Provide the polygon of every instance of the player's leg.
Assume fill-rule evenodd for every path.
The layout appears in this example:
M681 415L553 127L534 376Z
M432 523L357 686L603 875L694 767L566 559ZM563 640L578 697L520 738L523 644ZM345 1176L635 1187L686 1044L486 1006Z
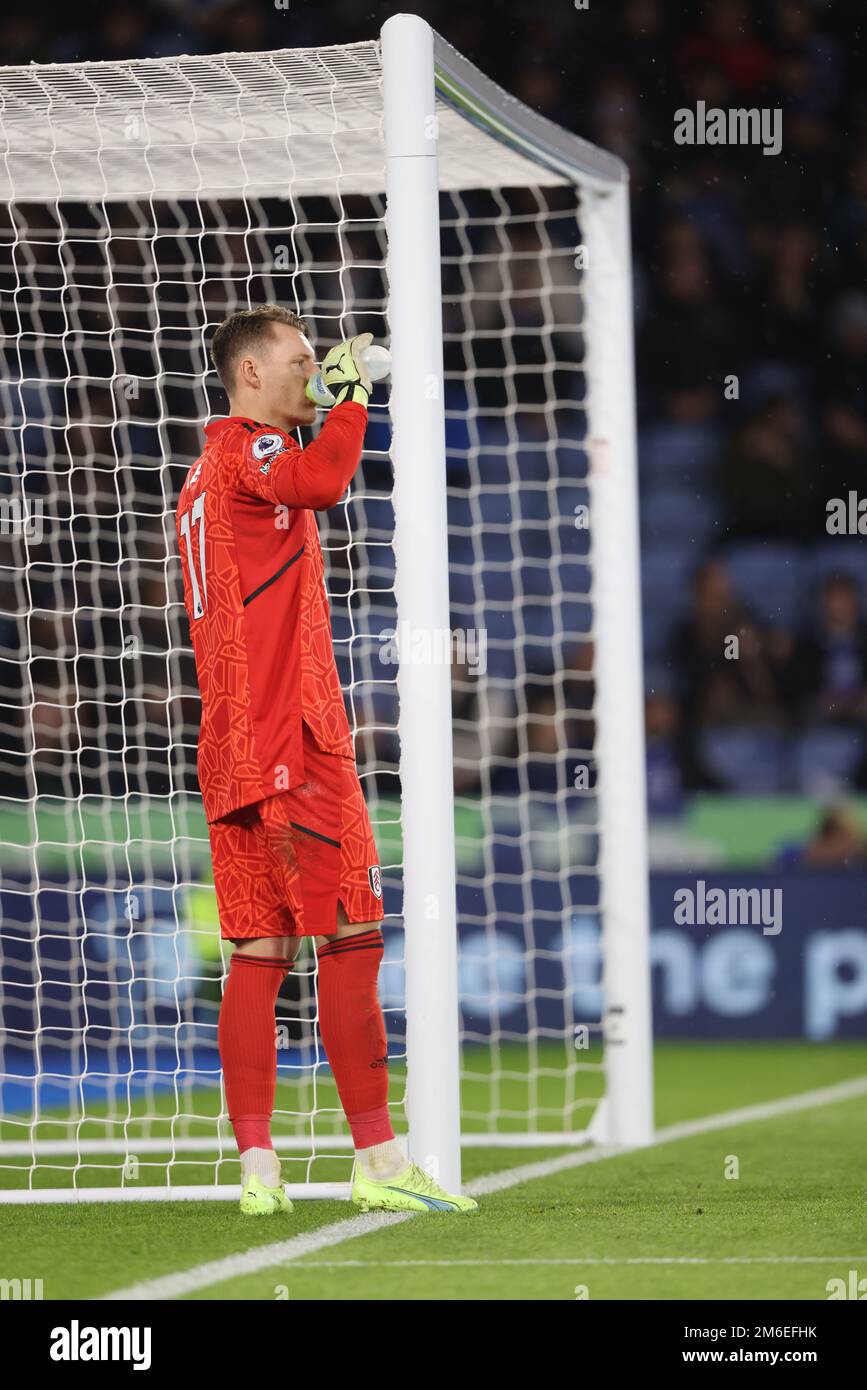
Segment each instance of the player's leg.
M351 1197L363 1209L454 1212L476 1209L474 1200L446 1192L408 1157L403 1141L394 1136L388 1105L387 1038L376 985L384 948L380 926L383 915L381 878L375 842L355 766L346 759L340 831L340 890L335 933L324 939L317 935L319 1012L321 1036L353 1138L356 1160Z
M247 1215L265 1215L293 1209L283 1189L280 1164L270 1135L276 1085L275 1003L301 942L286 933L286 923L274 898L270 866L262 852L261 824L254 807L244 816L211 827L212 856L222 936L234 945L218 1021L218 1041L229 1115L240 1155L242 1188L241 1209Z
M387 1046L383 1015L377 992L377 976L384 949L378 920L350 922L341 902L335 935L317 938L320 1032L353 1138L356 1161L352 1194L354 1202L364 1210L431 1211L453 1212L475 1210L476 1201L443 1190L430 1175L409 1160L403 1141L394 1136L388 1106ZM343 875L341 890L356 915L364 915L365 904L362 875ZM360 862L369 863L366 849Z
M349 922L342 901L339 905L335 934L317 937L319 1021L320 1034L353 1139L357 1162L369 1176L384 1180L397 1175L408 1166L403 1144L395 1138L388 1106L388 1067L386 1030L376 984L384 949L379 919Z
M275 1098L277 1057L275 1030L275 1002L287 974L291 970L300 942L290 937L236 940L218 1021L218 1040L228 1111L240 1155L242 1186L254 1174L266 1188L276 1188L281 1182L280 1162L272 1143L271 1124Z

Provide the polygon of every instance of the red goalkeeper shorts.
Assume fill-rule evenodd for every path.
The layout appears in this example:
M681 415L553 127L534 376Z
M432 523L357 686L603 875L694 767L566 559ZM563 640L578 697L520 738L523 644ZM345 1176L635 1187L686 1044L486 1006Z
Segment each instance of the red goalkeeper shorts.
M303 724L304 784L234 812L209 826L214 879L222 938L234 940L281 936L333 935L336 929L337 905L342 902L349 923L377 921L383 917L381 876L375 843L354 759L322 753Z

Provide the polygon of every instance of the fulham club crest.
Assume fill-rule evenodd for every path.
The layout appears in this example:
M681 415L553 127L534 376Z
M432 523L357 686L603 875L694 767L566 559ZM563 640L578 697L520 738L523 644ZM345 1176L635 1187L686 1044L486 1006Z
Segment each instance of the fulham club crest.
M371 890L377 899L382 899L382 892L381 871L379 865L374 865L368 869L368 877Z

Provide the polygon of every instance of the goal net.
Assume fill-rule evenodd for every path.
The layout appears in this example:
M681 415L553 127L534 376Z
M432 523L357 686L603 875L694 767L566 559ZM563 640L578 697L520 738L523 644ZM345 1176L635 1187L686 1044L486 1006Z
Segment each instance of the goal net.
M239 1169L222 1093L216 1023L228 956L221 942L195 765L199 706L173 530L177 491L201 448L203 423L227 408L206 354L211 331L231 311L274 300L306 316L318 351L366 329L394 351L394 379L375 388L362 466L342 502L320 518L337 658L384 877L386 954L379 985L389 1033L390 1095L399 1132L408 1100L414 1155L452 1176L459 1125L464 1144L644 1143L650 1136L650 1050L627 183L619 163L510 99L418 20L397 16L377 41L307 50L0 69L3 432L9 466L0 484L0 906L0 1201L235 1195ZM352 1149L316 1026L316 965L303 955L277 1001L278 1089L273 1131L293 1195L347 1195ZM408 78L432 53L429 124L413 167L434 201L415 198L400 129ZM421 333L423 378L410 377L414 323Z

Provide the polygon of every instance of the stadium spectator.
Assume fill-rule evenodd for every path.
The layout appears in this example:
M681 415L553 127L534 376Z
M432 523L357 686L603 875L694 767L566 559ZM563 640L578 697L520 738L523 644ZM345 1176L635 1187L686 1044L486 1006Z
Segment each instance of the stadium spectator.
M700 790L720 790L720 783L700 763L686 734L680 703L671 693L659 690L647 693L645 706L647 801L650 815L674 815L681 811L688 792Z
M843 574L828 576L821 585L816 621L810 630L802 634L795 646L788 668L786 684L791 707L797 716L804 721L849 722L863 719L867 713L867 625L863 612L860 592L853 578Z
M829 329L829 347L820 388L823 424L831 447L823 471L823 482L827 496L845 496L848 490L862 488L867 464L867 325L867 295L863 291L848 293L838 300L832 311Z
M709 560L700 568L694 580L690 613L675 632L672 650L674 666L681 678L682 696L692 724L747 723L779 723L782 713L775 671L765 649L762 632L741 600L734 593L726 566L719 560Z
M653 397L659 412L682 424L702 423L714 417L721 408L723 376L736 370L740 355L734 323L717 288L708 251L697 229L687 219L670 221L662 233L660 270L637 349L642 393ZM701 352L695 349L700 340Z
M455 660L452 667L452 704L454 783L456 793L463 794L478 791L480 787L486 787L496 761L509 747L514 737L517 715L515 704L504 683L490 679L483 673L473 673L466 661Z
M820 305L817 298L819 239L815 228L803 222L793 222L771 232L766 242L764 260L753 302L752 325L753 349L757 358L779 362L803 369L812 361L821 327Z
M777 80L789 99L790 106L807 112L825 114L832 110L840 94L842 64L839 46L831 36L817 31L817 7L804 0L776 0L775 15L778 54Z
M742 539L803 539L825 524L824 498L817 498L811 454L805 445L803 417L795 403L786 396L777 396L756 407L726 445L721 465L721 488L727 505L728 537Z
M814 869L863 869L867 861L867 839L852 811L845 807L833 807L824 811L817 826L804 843L789 843L780 850L777 862L782 867L796 866Z
M692 34L681 45L678 57L681 72L685 74L696 68L712 69L724 73L736 93L745 97L760 89L771 78L774 62L773 54L769 47L752 32L752 16L745 0L715 0L714 4L708 7L704 31Z

